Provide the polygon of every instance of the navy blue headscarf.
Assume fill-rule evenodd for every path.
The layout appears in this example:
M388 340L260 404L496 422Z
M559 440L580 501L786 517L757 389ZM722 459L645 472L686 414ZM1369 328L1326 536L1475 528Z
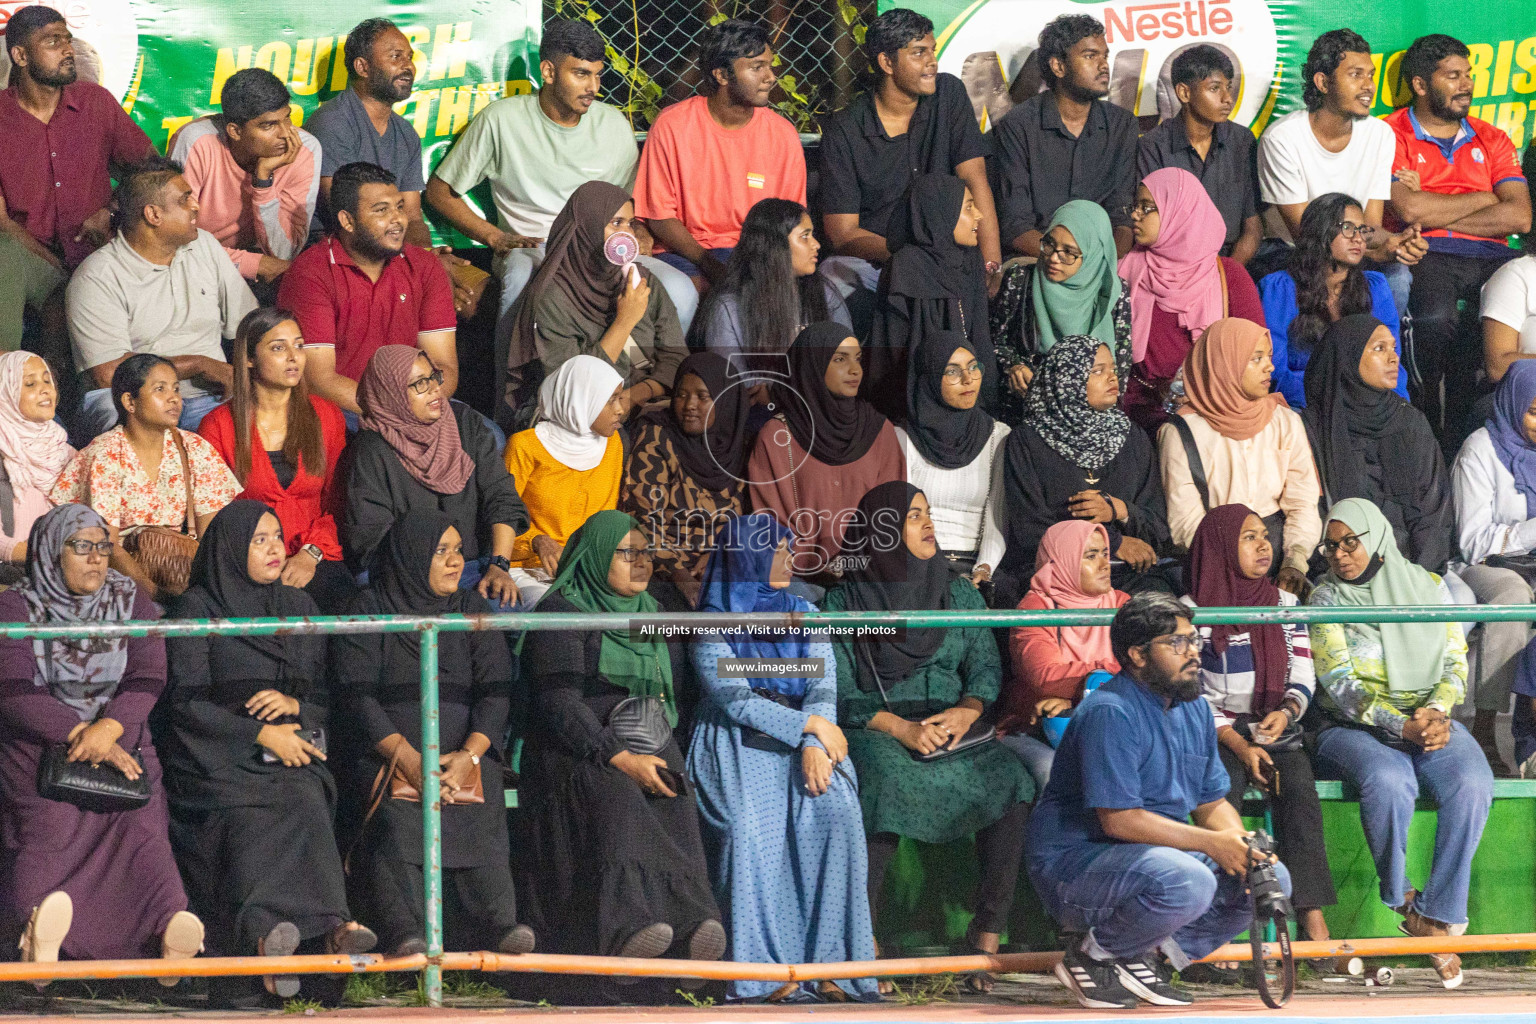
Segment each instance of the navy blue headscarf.
M1536 517L1536 446L1529 441L1523 426L1523 419L1536 395L1536 361L1517 360L1510 366L1495 393L1493 415L1485 422L1498 459L1511 473L1518 490L1525 496L1528 516Z
M697 610L701 612L731 613L816 611L809 602L768 584L769 574L776 549L785 538L793 538L793 532L768 513L758 513L729 519L719 533L704 572ZM749 634L741 630L723 634L737 658L807 658L810 644L804 629L791 633ZM748 685L803 698L809 679L748 678Z

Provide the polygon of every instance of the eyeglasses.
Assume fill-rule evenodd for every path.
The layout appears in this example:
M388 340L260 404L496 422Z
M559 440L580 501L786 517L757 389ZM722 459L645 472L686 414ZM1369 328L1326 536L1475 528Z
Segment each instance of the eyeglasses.
M1369 236L1372 230L1371 226L1367 224L1359 224L1341 220L1338 225L1339 232L1344 238L1352 240Z
M1155 203L1149 200L1142 200L1127 205L1121 208L1121 212L1126 216L1132 216L1139 214L1144 217L1158 212L1158 208Z
M1046 237L1040 241L1040 260L1045 261L1055 260L1066 266L1074 265L1081 260L1083 255L1081 251L1063 246L1059 246L1053 239Z
M1361 538L1368 535L1371 531L1367 530L1358 534L1352 534L1339 541L1325 540L1316 549L1319 554L1325 557L1330 557L1341 550L1347 554L1354 554L1361 546Z
M419 395L424 394L430 390L434 385L441 386L444 380L444 374L439 368L427 376L408 382L407 386L412 393Z
M114 548L113 542L109 540L94 542L83 540L71 540L65 542L64 546L80 557L86 557L94 553L104 555L110 555Z
M1177 634L1167 638L1156 638L1149 643L1164 646L1171 650L1176 656L1185 656L1192 653L1198 653L1203 647L1204 642L1201 636L1197 634Z
M965 377L982 375L983 371L981 364L976 360L963 367L951 364L946 366L942 373L943 379L957 381Z
M616 553L621 561L632 564L641 560L652 561L655 556L655 550L651 548L617 548Z

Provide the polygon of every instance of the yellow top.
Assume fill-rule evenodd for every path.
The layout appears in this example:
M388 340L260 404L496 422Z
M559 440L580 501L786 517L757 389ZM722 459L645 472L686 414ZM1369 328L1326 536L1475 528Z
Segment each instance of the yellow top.
M505 449L505 462L530 516L531 528L517 538L510 561L515 566L534 569L542 564L532 548L533 537L546 534L563 546L572 534L595 512L616 508L623 471L623 445L617 432L609 438L602 460L592 469L584 471L573 470L553 457L538 438L533 428L513 434Z

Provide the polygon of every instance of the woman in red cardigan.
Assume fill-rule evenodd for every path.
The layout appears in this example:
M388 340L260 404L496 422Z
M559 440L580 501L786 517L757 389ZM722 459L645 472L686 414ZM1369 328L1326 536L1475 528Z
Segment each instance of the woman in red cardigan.
M334 516L339 500L335 467L346 440L345 422L337 405L309 393L304 381L305 354L302 335L292 312L265 306L252 311L242 321L234 345L232 397L205 417L198 431L227 461L244 488L238 498L260 500L273 508L281 524L288 554L280 582L306 590L326 614L338 614L356 589L344 564Z
M1047 740L1042 720L1069 714L1085 694L1085 684L1095 672L1117 673L1120 669L1111 649L1108 625L1071 627L1019 626L1010 628L1009 643L1012 677L1005 682L999 708L999 727L1005 744L1017 754L1042 790L1049 778L1055 749ZM1017 607L1022 610L1119 608L1129 597L1110 586L1110 543L1104 526L1087 519L1070 519L1051 526L1041 538L1029 591Z

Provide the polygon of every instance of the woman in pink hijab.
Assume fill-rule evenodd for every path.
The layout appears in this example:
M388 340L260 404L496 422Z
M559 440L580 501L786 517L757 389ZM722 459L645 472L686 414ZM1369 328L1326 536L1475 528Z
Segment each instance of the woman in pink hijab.
M57 410L57 390L47 363L40 356L19 349L0 355L0 458L6 482L0 484L0 561L20 565L26 562L27 539L33 522L52 507L46 495L75 451L67 442L65 429L54 420Z
M1166 405L1179 403L1178 389L1169 390L1194 342L1214 321L1230 316L1265 325L1261 300L1254 282L1240 263L1219 255L1225 236L1225 223L1200 181L1185 169L1168 167L1153 172L1141 182L1131 213L1136 246L1120 261L1119 271L1129 288L1132 322L1132 369L1124 400L1125 411L1135 422L1152 431L1168 417Z
M1009 642L1012 676L1004 688L999 725L1006 733L1003 740L1020 758L1042 788L1048 780L1054 749L1042 739L1043 720L1068 713L1084 695L1085 680L1095 672L1117 673L1120 669L1111 649L1108 625L1055 627L1012 627ZM1117 609L1128 600L1128 595L1111 587L1109 537L1103 525L1075 518L1055 524L1046 531L1036 552L1036 568L1027 594L1017 607L1021 610L1068 609Z

